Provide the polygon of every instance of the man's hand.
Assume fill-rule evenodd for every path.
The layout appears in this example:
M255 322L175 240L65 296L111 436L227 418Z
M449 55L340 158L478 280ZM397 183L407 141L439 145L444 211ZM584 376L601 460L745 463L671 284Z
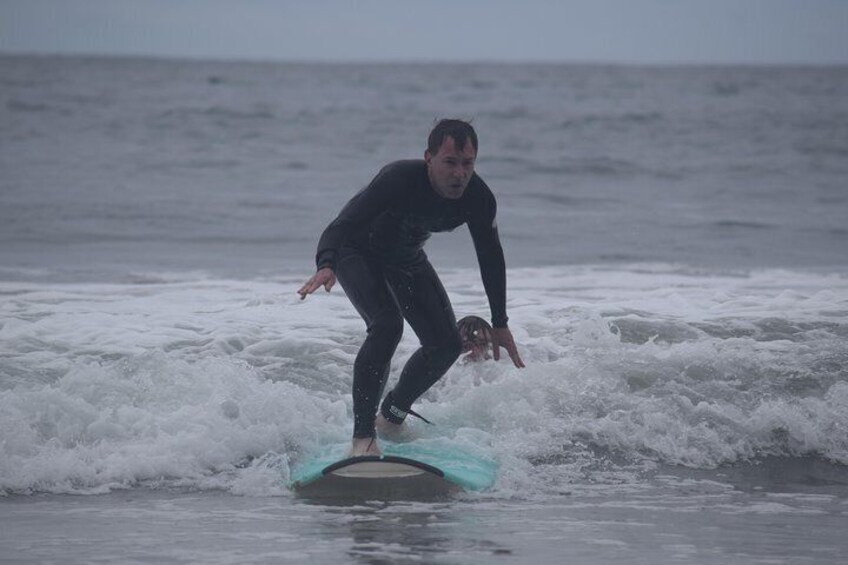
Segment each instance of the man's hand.
M495 361L500 360L500 347L504 347L512 360L515 366L519 368L526 367L520 357L511 332L508 327L502 328L493 328L491 337L493 353Z
M320 287L323 286L328 293L336 282L336 277L331 268L326 268L326 267L317 271L297 292L301 295L301 300L305 299L307 295L312 293Z

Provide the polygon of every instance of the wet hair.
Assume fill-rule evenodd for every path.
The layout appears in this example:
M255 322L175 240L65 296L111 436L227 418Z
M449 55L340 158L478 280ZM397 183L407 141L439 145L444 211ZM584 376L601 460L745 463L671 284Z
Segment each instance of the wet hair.
M491 345L491 337L492 327L482 318L475 316L467 316L457 321L457 328L462 341L464 351L470 350L472 345L481 346L479 347Z
M462 150L468 141L470 141L476 153L478 150L478 139L475 131L469 122L457 119L443 119L438 121L430 133L428 139L428 151L434 155L438 153L438 151L447 137L453 138L458 149Z

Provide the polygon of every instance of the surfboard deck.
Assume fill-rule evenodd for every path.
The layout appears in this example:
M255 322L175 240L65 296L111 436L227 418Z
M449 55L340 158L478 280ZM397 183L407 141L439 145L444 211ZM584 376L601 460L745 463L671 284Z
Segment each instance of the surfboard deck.
M332 446L316 456L307 458L292 470L290 486L297 494L309 497L334 498L406 498L411 499L447 497L461 491L479 491L491 487L496 480L497 464L492 458L463 448L447 441L418 440L408 443L384 443L382 456L343 457L348 444Z

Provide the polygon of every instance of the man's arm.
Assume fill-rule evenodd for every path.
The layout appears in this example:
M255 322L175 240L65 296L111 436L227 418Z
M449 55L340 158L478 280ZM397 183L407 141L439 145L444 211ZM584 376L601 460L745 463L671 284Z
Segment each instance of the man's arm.
M338 251L344 242L349 239L358 229L362 229L381 213L387 209L392 199L397 196L395 177L393 173L396 169L395 164L390 164L382 169L372 181L352 198L343 208L339 214L328 226L321 235L316 255L316 265L319 271L324 268L335 269Z
M336 282L335 269L338 251L342 245L357 229L361 229L374 218L387 208L395 191L391 191L394 185L389 174L393 166L389 165L380 171L371 183L354 196L324 231L319 241L316 257L317 272L297 291L302 300L322 286L329 292Z
M500 359L500 347L504 347L515 365L521 369L525 366L519 355L512 335L507 325L508 319L506 312L506 273L505 260L497 229L496 216L496 201L485 183L485 201L469 220L469 227L477 255L483 283L491 309L493 330L492 335L493 354L496 361Z

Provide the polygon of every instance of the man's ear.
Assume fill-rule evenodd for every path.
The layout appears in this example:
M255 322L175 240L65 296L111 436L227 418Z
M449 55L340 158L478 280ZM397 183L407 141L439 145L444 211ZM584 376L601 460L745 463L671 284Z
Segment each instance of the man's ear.
M432 156L428 148L426 151L425 149L424 157L426 164L429 165L431 160Z

